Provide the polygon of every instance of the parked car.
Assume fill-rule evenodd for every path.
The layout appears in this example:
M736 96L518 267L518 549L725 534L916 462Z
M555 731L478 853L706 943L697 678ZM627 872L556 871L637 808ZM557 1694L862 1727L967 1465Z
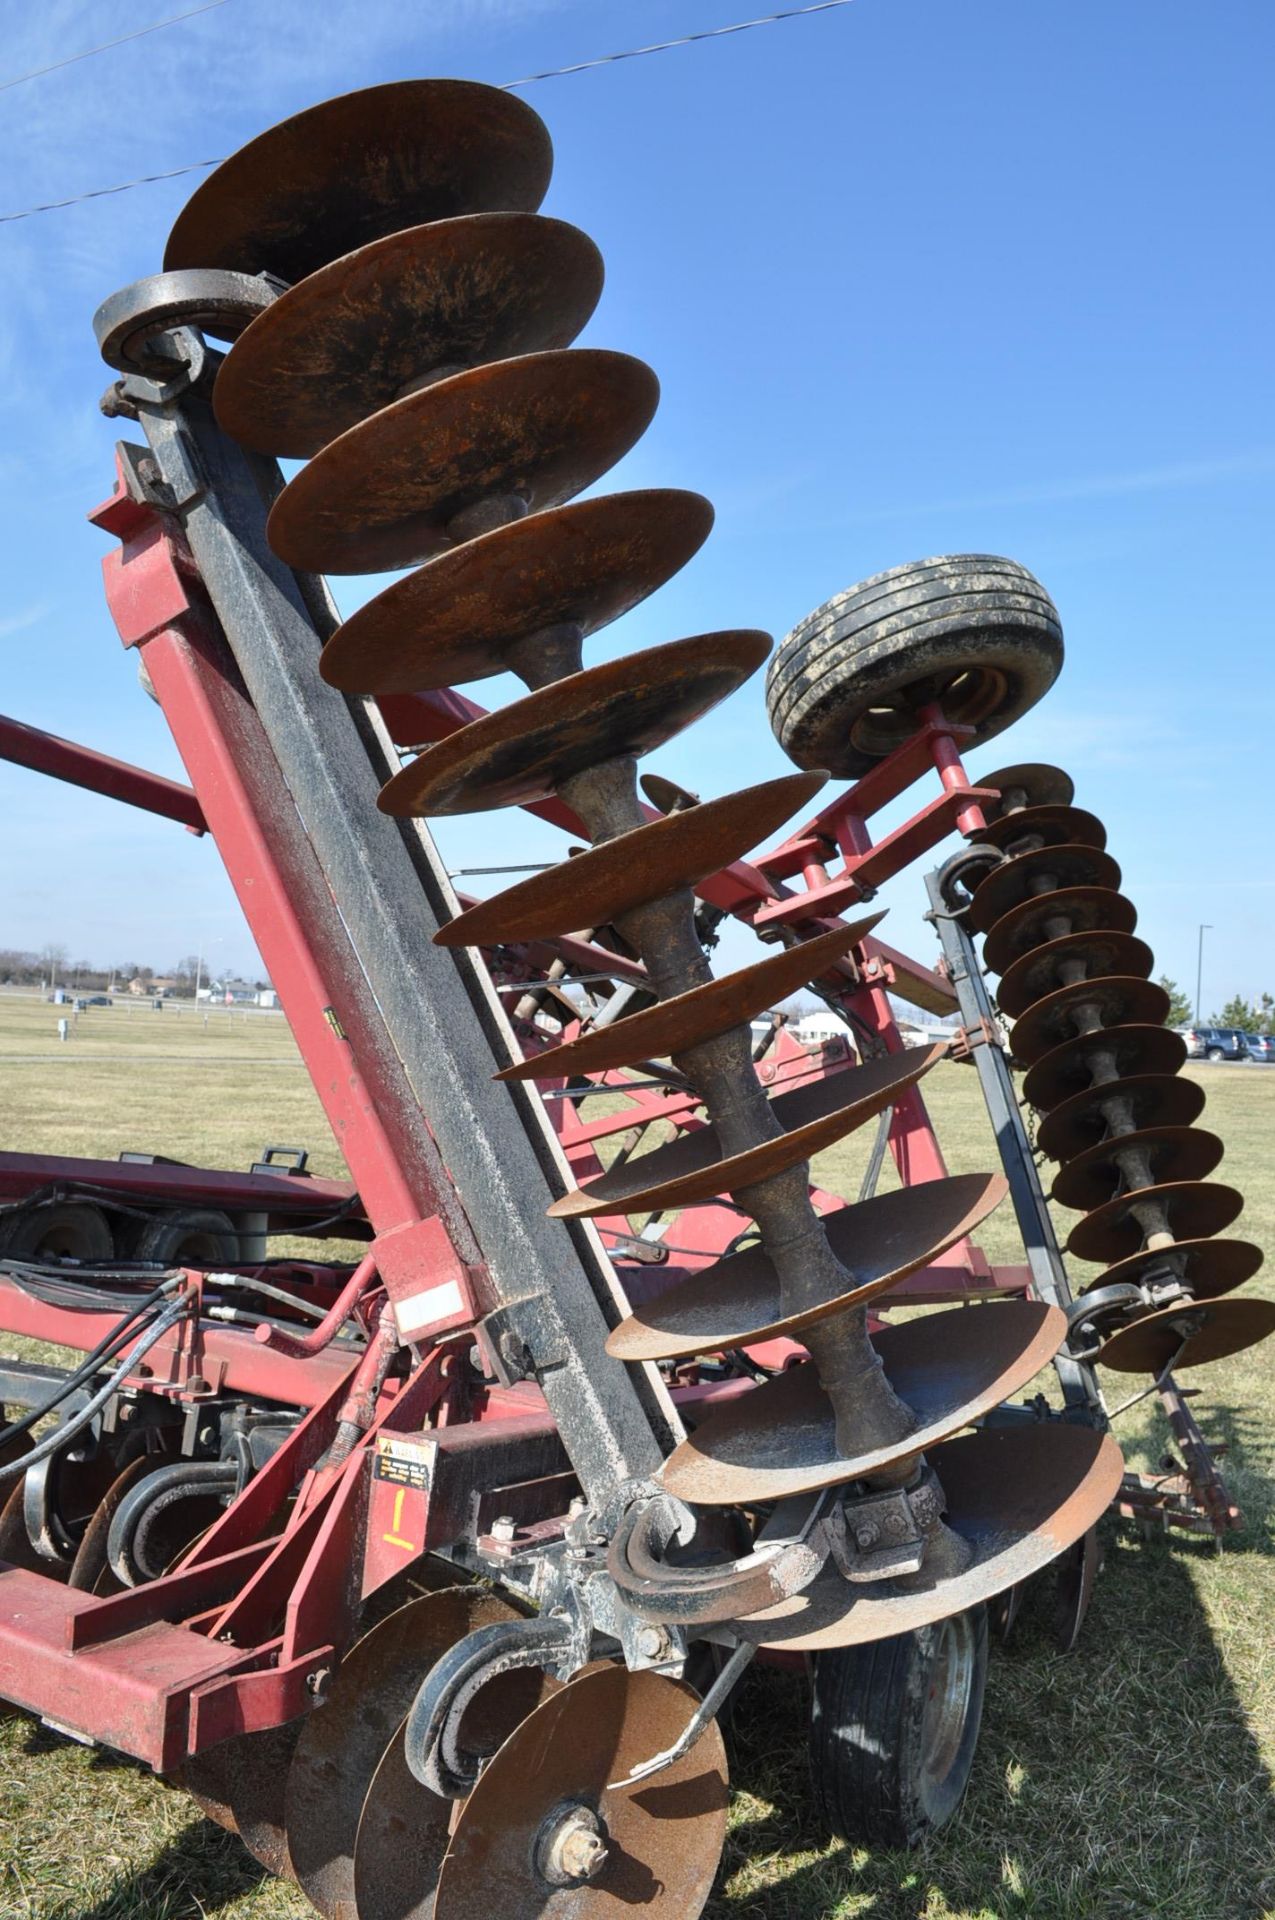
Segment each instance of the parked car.
M85 1004L88 1006L111 1006L112 1004L110 997L104 994L100 994L88 997Z
M1199 1027L1179 1029L1187 1043L1188 1056L1215 1061L1227 1060L1248 1061L1251 1057L1248 1044L1250 1037L1243 1030L1214 1027Z
M1263 1063L1270 1063L1275 1060L1275 1036L1269 1035L1247 1035L1249 1056L1254 1060Z

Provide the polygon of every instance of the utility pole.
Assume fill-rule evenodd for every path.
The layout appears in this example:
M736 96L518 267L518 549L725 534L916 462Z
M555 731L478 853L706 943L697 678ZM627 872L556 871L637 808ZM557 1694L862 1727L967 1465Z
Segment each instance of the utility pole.
M1213 930L1210 923L1200 923L1198 927L1197 960L1197 978L1195 1000L1195 1022L1197 1026L1201 1023L1201 999L1202 965L1203 933L1207 930Z

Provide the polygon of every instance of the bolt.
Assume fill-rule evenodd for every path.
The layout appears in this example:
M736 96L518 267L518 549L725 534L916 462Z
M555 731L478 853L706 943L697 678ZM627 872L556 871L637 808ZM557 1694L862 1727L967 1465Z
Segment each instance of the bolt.
M322 1697L331 1678L331 1669L327 1667L320 1667L308 1674L305 1683L307 1691L317 1698Z
M665 1637L661 1630L653 1626L644 1626L637 1633L635 1642L636 1650L641 1657L651 1659L658 1657L665 1647Z
M136 1408L133 1404L125 1402L119 1405L117 1415L118 1424L128 1424L134 1420L136 1413Z
M512 1541L515 1537L518 1530L513 1516L503 1515L496 1518L491 1525L491 1537L496 1540L505 1542Z
M574 1880L591 1881L600 1871L608 1856L608 1849L601 1836L583 1827L571 1828L563 1838L559 1850L559 1857L564 1873Z
M577 1886L596 1878L606 1863L609 1853L606 1831L598 1817L589 1807L577 1803L562 1808L549 1816L535 1847L535 1866L540 1879L550 1887Z
M199 1445L210 1446L216 1441L216 1429L209 1424L199 1428L198 1437Z
M878 1527L873 1522L864 1522L855 1527L855 1541L858 1548L862 1551L867 1551L875 1545L879 1537Z

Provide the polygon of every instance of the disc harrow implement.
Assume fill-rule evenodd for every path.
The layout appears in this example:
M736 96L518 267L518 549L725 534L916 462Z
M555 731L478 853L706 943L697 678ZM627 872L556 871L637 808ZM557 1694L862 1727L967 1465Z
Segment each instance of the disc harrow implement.
M967 915L984 935L987 964L1002 975L997 994L1001 1010L1013 1020L1011 1048L1026 1073L1022 1097L1042 1113L1037 1139L1042 1150L1061 1164L1051 1189L1054 1201L1085 1216L1071 1228L1066 1249L1077 1258L1106 1266L1083 1290L1073 1318L1073 1345L1086 1347L1101 1366L1160 1375L1238 1351L1266 1337L1275 1323L1275 1307L1260 1301L1223 1299L1258 1271L1262 1254L1248 1243L1214 1238L1233 1224L1244 1204L1236 1190L1208 1179L1222 1159L1222 1141L1194 1124L1205 1105L1202 1089L1177 1077L1187 1051L1181 1038L1164 1027L1169 996L1149 979L1154 956L1133 934L1134 908L1117 890L1120 878L1097 820L1071 806L1072 782L1057 768L1024 765L987 776L1002 797L984 842L1004 856L972 890Z

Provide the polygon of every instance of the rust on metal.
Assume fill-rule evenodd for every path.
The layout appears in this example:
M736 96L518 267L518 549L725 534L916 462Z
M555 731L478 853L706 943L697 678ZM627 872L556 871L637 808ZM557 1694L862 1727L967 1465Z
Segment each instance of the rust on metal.
M1011 1018L1018 1018L1040 999L1067 983L1065 970L1082 965L1086 979L1106 975L1148 979L1155 960L1151 948L1138 938L1106 930L1073 932L1043 944L1016 960L1001 979L995 996L1001 1011Z
M240 1737L230 1743L225 1772L229 1805L236 1829L245 1846L268 1871L280 1877L294 1878L287 1842L285 1815L285 1791L292 1758L305 1722L295 1721Z
M1156 1184L1108 1201L1074 1225L1066 1245L1069 1252L1081 1259L1111 1264L1140 1251L1147 1231L1133 1209L1159 1208L1175 1238L1200 1239L1222 1232L1237 1218L1243 1207L1243 1198L1234 1188L1220 1183L1188 1180Z
M1083 979L1059 988L1031 1006L1013 1025L1010 1044L1016 1061L1031 1067L1077 1031L1077 1014L1095 1010L1103 1028L1130 1025L1154 1025L1164 1020L1170 1004L1166 989L1144 978L1109 976L1093 980Z
M1085 1211L1099 1207L1112 1198L1121 1184L1133 1191L1125 1165L1115 1156L1132 1153L1144 1157L1157 1182L1203 1181L1220 1163L1224 1149L1221 1139L1204 1129L1180 1126L1160 1126L1116 1135L1078 1155L1056 1175L1052 1189L1052 1198L1067 1208Z
M731 1401L708 1417L673 1451L656 1478L675 1497L706 1505L749 1505L776 1500L895 1469L980 1417L1024 1384L1054 1357L1066 1332L1062 1310L1036 1301L1002 1301L927 1315L874 1333L870 1339L893 1389L915 1414L917 1424L900 1440L867 1448L855 1457L838 1452L833 1410L812 1362L801 1363Z
M1032 1577L1090 1528L1119 1493L1124 1462L1114 1439L1087 1428L1053 1422L1039 1426L985 1429L947 1442L931 1458L946 1497L946 1524L974 1549L970 1566L952 1579L908 1589L896 1582L852 1587L832 1568L801 1593L751 1618L732 1623L737 1634L760 1645L809 1652L860 1644L911 1631L975 1605Z
M545 1702L508 1740L480 1778L460 1814L440 1879L433 1920L549 1920L627 1920L638 1911L649 1920L697 1920L711 1890L725 1836L728 1798L726 1760L721 1735L714 1721L685 1756L649 1780L620 1785L634 1768L671 1747L684 1731L699 1701L692 1687L652 1672L612 1666L583 1676ZM555 1842L580 1812L600 1843L580 1860L593 1869L592 1877L550 1878L571 1856L555 1852Z
M439 945L483 945L524 938L551 937L606 924L637 907L687 887L739 859L813 797L827 778L820 772L786 775L647 824L590 848L568 862L507 889L460 914L434 936Z
M673 489L651 489L602 496L527 516L453 548L387 588L352 615L328 640L319 663L324 679L345 691L380 693L425 691L483 678L508 670L510 650L534 632L575 625L584 639L632 609L686 564L707 538L713 522L712 506L699 494Z
M639 785L646 799L661 812L666 814L700 804L700 797L677 783L657 773L647 773L640 778Z
M1030 1068L1023 1081L1022 1098L1029 1105L1046 1112L1081 1090L1088 1091L1092 1083L1093 1064L1097 1055L1114 1061L1118 1078L1174 1074L1187 1057L1186 1044L1182 1036L1161 1025L1131 1024L1077 1036L1053 1048Z
M998 769L987 775L978 777L979 787L996 789L1002 797L999 801L983 803L981 810L989 823L1002 818L1006 812L1007 796L1023 796L1017 802L1018 807L1069 806L1074 798L1074 782L1062 769L1040 763L1023 763Z
M881 911L793 946L750 966L648 1008L569 1043L540 1053L495 1075L500 1080L548 1079L580 1073L599 1073L650 1059L658 1060L738 1026L820 976L859 944L885 916Z
M355 573L408 567L445 549L455 536L448 531L462 511L499 498L518 503L519 514L555 507L593 482L628 451L648 425L658 404L658 382L647 365L627 354L584 348L532 354L473 367L393 403L330 443L285 487L270 512L266 530L272 549L290 566L318 572Z
M1166 1267L1178 1273L1193 1298L1210 1299L1229 1293L1252 1278L1263 1265L1263 1250L1250 1242L1205 1238L1193 1240L1178 1240L1167 1250L1143 1249L1110 1267L1082 1290L1082 1295L1119 1284L1146 1284L1153 1280L1163 1283Z
M601 293L604 266L597 248L585 234L564 222L529 213L476 214L392 233L312 273L256 317L239 338L217 374L213 407L221 429L241 444L278 457L307 457L435 372L569 346L587 322Z
M599 763L622 756L640 757L660 747L736 690L767 659L772 639L765 632L746 630L695 635L567 675L463 727L423 751L384 787L377 801L381 811L394 816L432 817L527 804L552 796L566 779Z
M1013 908L1028 900L1039 901L1038 887L1048 879L1052 890L1081 887L1117 890L1120 884L1120 869L1112 857L1098 848L1066 844L1043 848L1011 857L988 874L975 890L968 916L970 925L979 932L986 933Z
M607 1351L628 1362L652 1361L699 1354L797 1333L801 1328L876 1298L977 1228L1004 1199L1008 1184L1000 1174L967 1174L884 1193L822 1216L830 1245L853 1284L846 1292L805 1311L785 1316L775 1267L760 1245L729 1256L688 1277L629 1316L608 1336Z
M365 1799L383 1756L394 1739L426 1673L445 1652L476 1627L519 1617L517 1610L496 1596L477 1589L455 1588L425 1594L392 1612L355 1643L344 1658L326 1702L305 1720L286 1781L285 1822L293 1873L313 1905L330 1920L355 1909L355 1843ZM436 1834L440 1862L450 1805L417 1788L421 1799L421 1831L399 1841L400 1850L413 1852L424 1845L441 1809L441 1834Z
M1105 930L1131 935L1137 922L1137 910L1129 899L1110 888L1081 885L1065 887L1023 900L994 922L984 941L984 961L990 972L1005 975L1016 959L1051 939L1061 923L1072 933Z
M552 146L543 121L525 103L503 90L467 81L430 79L390 83L334 97L274 125L224 161L188 201L170 233L164 256L164 270L222 268L253 274L265 271L294 282L334 259L400 229L459 215L495 210L534 211L544 196L552 169Z
M1108 1338L1099 1349L1096 1362L1118 1371L1159 1375L1169 1367L1175 1372L1228 1357L1268 1338L1275 1330L1275 1302L1263 1299L1245 1298L1178 1304L1141 1318Z
M1189 1126L1202 1112L1206 1098L1200 1084L1171 1074L1159 1073L1133 1076L1088 1087L1052 1109L1037 1129L1037 1145L1050 1159L1066 1162L1107 1138L1110 1123L1102 1107L1118 1100L1137 1126Z
M1023 839L1031 837L1040 841L1043 846L1069 845L1105 848L1107 835L1103 823L1092 813L1077 807L1053 804L1035 804L1010 813L999 813L976 837L980 844L989 844L1003 850Z
M554 1218L574 1218L693 1205L726 1192L737 1195L832 1144L895 1101L904 1089L922 1078L946 1053L946 1042L887 1055L777 1096L770 1105L785 1132L723 1159L714 1127L702 1127L606 1172L554 1202L548 1211ZM671 818L694 819L694 813Z

